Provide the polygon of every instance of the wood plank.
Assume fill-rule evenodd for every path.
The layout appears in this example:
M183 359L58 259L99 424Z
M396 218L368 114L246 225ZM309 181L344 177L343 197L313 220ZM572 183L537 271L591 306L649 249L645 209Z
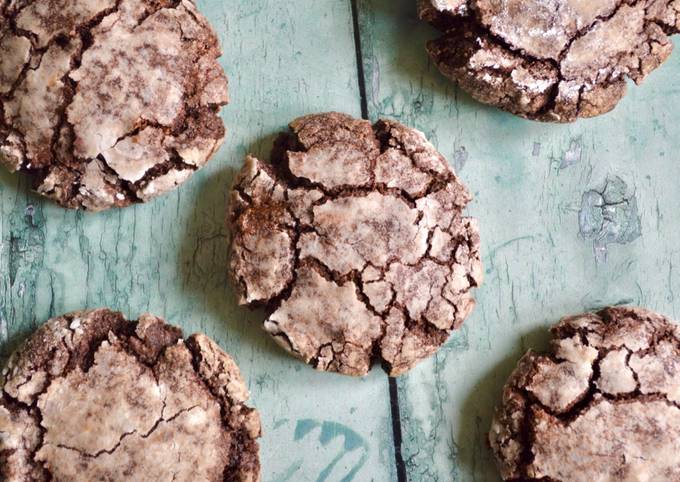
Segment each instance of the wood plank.
M29 193L26 179L0 173L0 227L2 235L0 266L4 275L0 280L0 344L4 357L18 341L50 316L88 307L108 306L134 317L148 310L182 326L187 333L200 330L215 338L238 362L249 384L253 403L261 412L264 429L261 451L264 481L307 480L393 480L393 448L386 376L378 371L363 381L315 372L279 349L259 327L264 315L237 307L226 276L228 234L225 228L225 204L228 188L247 151L266 156L276 133L295 117L312 112L336 109L360 116L356 58L349 0L298 0L294 3L275 0L244 1L200 0L198 5L218 29L225 52L223 63L230 77L232 104L223 111L229 132L225 145L210 164L181 189L150 204L96 215L65 211Z
M476 103L441 76L428 60L423 45L438 33L417 20L413 0L359 0L362 48L370 117L392 117L423 130L449 159L477 197L468 212L481 220L486 282L478 292L479 305L471 318L438 355L398 381L398 388L407 473L410 481L498 481L485 440L493 407L503 384L519 356L530 347L546 349L547 327L563 315L611 304L640 304L676 317L680 312L680 299L674 299L678 286L680 204L678 146L680 139L680 110L676 109L680 66L677 53L641 87L632 87L627 98L612 114L566 126L540 124L523 120ZM603 190L608 178L610 194L624 190L617 177L626 184L626 202L613 207L617 215L608 234L619 242L608 243L606 260L600 242L596 254L589 228L604 236L608 231L592 221L579 226L579 216L585 192ZM592 205L586 210L593 216L603 213ZM635 221L639 216L641 237L636 234Z

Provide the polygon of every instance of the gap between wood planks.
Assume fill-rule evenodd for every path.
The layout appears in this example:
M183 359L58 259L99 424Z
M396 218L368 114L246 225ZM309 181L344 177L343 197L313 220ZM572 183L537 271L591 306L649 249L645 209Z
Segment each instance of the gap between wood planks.
M393 437L395 457L395 462L398 482L407 482L408 478L402 452L402 432L397 381L392 377L388 377L389 392ZM364 69L361 36L361 32L359 22L359 13L358 2L361 0L349 0L350 2L352 15L357 68L359 89L361 105L361 114L363 119L369 120L365 73Z

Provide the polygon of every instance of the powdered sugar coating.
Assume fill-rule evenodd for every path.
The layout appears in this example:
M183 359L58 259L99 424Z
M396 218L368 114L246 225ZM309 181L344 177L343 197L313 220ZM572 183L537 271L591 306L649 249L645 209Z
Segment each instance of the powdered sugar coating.
M566 318L553 328L554 339L551 353L543 355L530 352L523 357L504 389L502 402L497 408L489 438L504 480L549 480L557 482L579 480L680 480L680 407L678 400L680 385L680 338L677 325L660 315L638 308L608 308L598 313Z
M59 480L80 481L104 480L117 481L171 480L184 481L202 480L211 481L233 480L252 482L259 480L258 449L256 439L261 434L258 413L244 405L248 397L247 389L233 360L205 335L194 335L183 341L181 331L150 315L144 315L136 322L129 322L120 314L105 310L70 313L51 320L39 329L12 358L2 380L3 390L0 394L0 477L10 482Z
M0 5L0 44L15 52L0 61L0 85L4 116L0 120L0 162L13 171L26 171L34 177L37 191L67 207L100 210L146 201L174 188L207 162L224 139L224 127L218 114L219 108L228 102L226 77L217 60L221 52L214 31L196 9L193 0L53 0L20 2L13 0Z
M15 35L11 30L8 25L4 25L0 31L0 51L4 52L0 60L0 94L6 94L12 89L14 84L20 76L24 67L29 62L31 46L30 40L22 36Z
M556 122L570 122L579 117L591 117L612 110L625 93L625 81L628 77L639 83L671 54L672 46L668 36L677 32L680 25L680 9L675 1L573 0L494 0L466 1L464 7L451 8L436 0L420 0L421 17L442 31L444 36L428 44L428 51L444 74L454 80L479 100L531 119Z
M367 265L378 266L387 266L391 260L398 260L405 264L413 264L423 257L427 249L428 230L418 224L418 211L413 211L402 197L373 192L364 196L333 199L312 208L314 232L302 233L298 245L301 256L318 259L329 269L345 276L353 271L362 271Z
M391 376L401 374L435 351L463 321L475 305L471 292L482 280L477 222L460 214L471 197L445 161L420 132L391 121L381 121L375 125L337 113L305 116L291 123L292 135L279 140L270 164L249 156L233 190L230 211L232 234L231 272L236 282L242 304L266 305L270 313L264 327L280 344L316 368L353 375L365 375L376 358L388 365Z

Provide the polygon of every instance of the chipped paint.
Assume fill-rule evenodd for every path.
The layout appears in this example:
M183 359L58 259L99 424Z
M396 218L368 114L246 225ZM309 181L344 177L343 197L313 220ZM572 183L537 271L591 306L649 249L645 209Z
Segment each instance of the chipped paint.
M582 138L573 138L570 142L569 148L565 151L561 159L560 169L564 169L573 165L577 164L581 162L583 150L582 143Z
M469 154L465 147L466 146L462 146L455 150L452 162L454 170L457 174L461 172L469 159Z
M50 315L88 307L108 306L133 316L152 311L182 327L187 334L201 331L212 337L236 359L263 420L261 451L264 482L273 482L275 475L283 474L299 457L302 461L290 480L314 481L344 446L343 436L323 447L315 432L294 443L295 422L302 418L331 419L361 434L371 450L353 449L336 466L328 480L338 481L366 454L354 480L393 480L394 468L387 448L392 442L387 378L383 374L369 377L359 390L356 380L331 380L284 355L258 327L264 316L262 310L248 311L237 306L226 275L228 233L225 224L225 205L235 172L240 169L245 152L268 152L273 142L269 134L283 130L288 122L300 114L330 110L344 111L355 116L362 115L350 2L331 0L298 0L294 9L279 0L244 1L198 0L197 5L215 26L225 51L222 62L229 76L235 102L222 111L228 133L223 147L209 164L178 191L144 205L97 214L66 211L31 194L27 179L0 170L0 308L4 314L0 334L13 347ZM281 457L282 450L290 447L290 457ZM285 418L292 421L273 428ZM0 339L2 350L10 347Z
M485 441L493 408L501 394L502 384L526 348L544 349L546 327L565 314L581 312L587 308L622 302L649 305L677 317L680 313L680 298L671 296L668 287L676 293L680 284L680 231L679 189L680 163L668 153L679 151L680 109L669 109L669 99L675 99L680 63L669 61L612 112L597 118L564 125L530 122L476 102L439 72L425 53L424 45L437 36L436 30L419 22L411 1L365 0L362 47L381 68L380 92L368 92L371 119L392 116L405 121L415 120L423 132L436 132L435 144L453 164L457 147L465 145L475 158L460 175L476 195L468 213L479 218L487 280L478 294L478 307L465 325L468 347L452 352L442 364L432 359L397 381L403 434L402 452L409 482L495 482L500 480ZM640 230L645 237L624 245L608 243L608 263L593 263L592 239L583 242L577 226L584 191L603 190L603 181L609 176L619 175L634 191ZM624 221L615 222L625 234L608 238L622 241L637 234L636 216L624 211ZM415 98L423 101L417 113L413 107ZM602 211L586 204L586 211ZM458 335L448 343L456 347ZM601 233L599 223L593 233Z
M333 473L333 480L338 480L342 482L348 482L352 481L365 463L367 459L368 445L362 437L352 429L340 423L331 421L324 421L322 422L311 419L303 419L298 421L295 429L294 440L299 441L310 435L311 432L319 428L321 429L318 437L318 442L323 446L327 446L336 439L343 438L342 450L320 471L316 480L318 482L326 482ZM337 474L335 469L343 458L351 452L359 449L362 454L359 460L354 464L341 470L342 474Z
M8 324L3 312L0 309L0 343L4 343L8 341L9 339L9 329Z
M528 122L475 102L437 72L424 51L424 44L437 33L417 20L413 1L364 0L358 3L370 118L391 117L430 133L443 154L453 162L456 149L464 144L473 157L461 176L477 195L469 214L479 217L489 276L474 314L450 343L452 352L437 363L432 359L398 381L403 427L403 451L409 482L497 482L499 478L484 441L492 410L507 375L526 348L541 349L546 327L562 315L608 304L645 304L679 319L680 253L679 164L680 109L669 109L669 99L676 98L680 62L671 59L610 114L568 126ZM230 76L234 102L223 113L229 132L224 147L206 169L175 194L143 206L94 216L63 211L35 198L25 182L0 170L0 304L12 346L49 314L91 306L109 305L135 315L147 310L166 315L189 332L205 331L236 358L263 419L263 481L314 481L345 444L342 436L323 447L314 431L294 442L296 419L334 420L361 434L371 450L353 481L397 481L386 377L378 371L362 381L318 373L281 353L257 327L265 314L237 308L227 284L224 223L227 189L246 152L267 153L273 132L279 132L291 118L307 113L337 110L360 116L360 96L349 2L333 0L297 0L295 9L281 0L244 1L198 0L199 7L214 22L226 51L222 62ZM609 243L608 263L594 264L590 245L579 239L576 224L584 190L601 190L608 174L617 174L636 189L637 210L644 237L624 246ZM580 163L558 170L574 139L583 139ZM26 282L22 299L9 282L11 236L17 238L12 255L17 278ZM31 225L44 232L44 255L38 237L28 232ZM335 467L361 459L356 448ZM32 235L35 242L28 252L21 248ZM554 163L536 162L554 152ZM292 421L272 430L285 417ZM432 424L441 427L433 438Z
M582 197L581 208L579 212L579 230L582 237L586 240L592 241L596 260L600 262L606 262L608 245L613 244L629 244L641 236L641 223L635 190L630 188L620 177L615 176L607 179L601 189L592 189L585 192Z

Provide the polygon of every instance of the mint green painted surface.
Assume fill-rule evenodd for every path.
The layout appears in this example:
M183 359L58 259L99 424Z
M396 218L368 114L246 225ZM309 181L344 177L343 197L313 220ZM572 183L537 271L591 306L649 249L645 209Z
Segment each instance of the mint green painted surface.
M635 88L612 114L566 126L541 124L523 120L476 103L440 76L422 52L423 44L437 32L417 22L411 0L361 0L361 21L370 117L391 116L423 130L452 162L465 165L458 171L476 197L468 212L480 219L486 275L485 285L478 292L478 309L438 355L398 381L404 436L403 454L411 481L498 481L485 441L492 410L503 384L519 356L530 347L545 349L548 337L546 328L561 316L609 304L626 303L644 305L672 316L680 315L680 299L675 300L675 291L680 292L680 188L680 91L680 59L675 55L642 86ZM630 200L611 207L613 223L596 226L606 240L614 238L622 242L635 236L636 219L640 218L640 236L626 244L609 243L606 256L581 234L578 217L585 191L603 190L606 180L618 177L626 183ZM584 231L590 235L596 222L584 221ZM636 200L637 216L623 213Z
M410 481L498 481L485 441L493 405L518 356L530 347L546 348L548 326L562 315L608 304L627 303L644 305L672 316L680 315L674 292L680 290L680 153L680 60L675 56L640 88L634 88L613 114L567 126L538 125L478 104L437 74L424 53L424 42L437 33L416 20L413 0L357 0L357 6L368 115L372 119L388 116L423 130L453 164L477 198L468 211L481 221L486 278L476 311L439 354L398 380L403 460ZM148 310L182 326L186 332L205 331L236 358L250 387L253 405L261 411L264 428L261 451L264 481L397 481L397 473L387 377L378 368L363 381L316 372L285 355L260 329L261 313L238 308L226 279L227 233L224 224L227 190L247 151L266 156L276 133L297 115L334 109L361 116L361 92L350 0L199 0L199 5L220 33L225 52L222 62L230 77L232 102L223 112L229 131L226 144L211 163L178 191L148 205L95 215L65 211L30 194L25 178L0 173L0 345L3 358L44 319L72 310L108 306L135 317Z

